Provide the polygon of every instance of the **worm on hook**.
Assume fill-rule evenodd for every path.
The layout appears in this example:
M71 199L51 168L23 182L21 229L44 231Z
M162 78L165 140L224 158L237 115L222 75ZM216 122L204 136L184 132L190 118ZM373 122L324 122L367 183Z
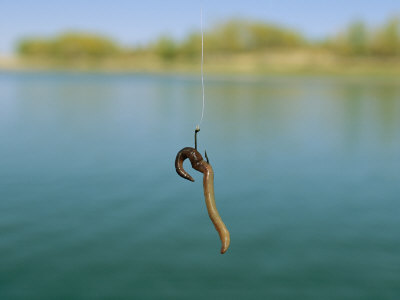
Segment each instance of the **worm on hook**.
M227 251L230 244L230 235L217 210L215 201L214 190L214 174L213 170L211 166L208 162L204 160L201 154L194 148L190 147L186 147L179 151L176 157L175 163L175 167L178 174L185 179L189 180L194 182L194 179L184 170L183 165L184 160L188 158L190 161L193 168L199 172L203 173L203 184L205 200L209 216L219 234L221 241L222 245L221 250L221 254L223 254Z

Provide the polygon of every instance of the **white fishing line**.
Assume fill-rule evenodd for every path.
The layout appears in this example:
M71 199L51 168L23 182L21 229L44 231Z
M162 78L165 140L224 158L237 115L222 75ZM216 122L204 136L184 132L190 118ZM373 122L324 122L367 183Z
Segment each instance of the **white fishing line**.
M203 9L201 8L200 14L201 34L201 73L202 93L202 109L200 122L197 126L199 129L204 117L205 101L205 97L204 78L204 73L203 69L204 61L204 41L203 22Z

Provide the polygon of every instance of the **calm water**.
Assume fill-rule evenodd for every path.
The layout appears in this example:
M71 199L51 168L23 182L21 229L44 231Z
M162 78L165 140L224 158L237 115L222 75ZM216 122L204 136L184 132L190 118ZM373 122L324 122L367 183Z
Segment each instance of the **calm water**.
M0 73L0 299L342 299L400 299L400 83L394 79L363 79L280 77L250 78L207 78L205 119L199 137L199 149L207 151L215 171L216 200L220 212L231 233L231 247L226 255L219 255L220 241L207 215L202 192L201 175L186 166L195 177L195 184L176 176L174 165L175 155L180 148L193 145L193 130L201 115L200 78L180 76L68 74L46 73Z

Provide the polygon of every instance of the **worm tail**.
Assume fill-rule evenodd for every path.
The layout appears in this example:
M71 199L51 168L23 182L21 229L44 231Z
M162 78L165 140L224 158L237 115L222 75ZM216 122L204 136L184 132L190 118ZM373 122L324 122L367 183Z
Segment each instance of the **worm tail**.
M221 250L221 254L223 254L228 250L230 243L230 235L218 212L215 201L214 190L214 173L211 165L203 161L205 169L203 178L204 194L207 208L209 216L213 223L220 237L222 245Z

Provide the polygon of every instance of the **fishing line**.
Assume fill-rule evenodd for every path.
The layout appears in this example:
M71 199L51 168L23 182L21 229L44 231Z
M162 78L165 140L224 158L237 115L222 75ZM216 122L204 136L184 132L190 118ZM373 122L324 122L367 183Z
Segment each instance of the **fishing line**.
M204 73L203 69L204 61L204 41L203 22L203 9L201 8L200 14L201 34L201 73L202 93L202 110L200 122L196 127L196 129L199 129L201 124L203 120L204 115L205 103L205 97L204 78Z

